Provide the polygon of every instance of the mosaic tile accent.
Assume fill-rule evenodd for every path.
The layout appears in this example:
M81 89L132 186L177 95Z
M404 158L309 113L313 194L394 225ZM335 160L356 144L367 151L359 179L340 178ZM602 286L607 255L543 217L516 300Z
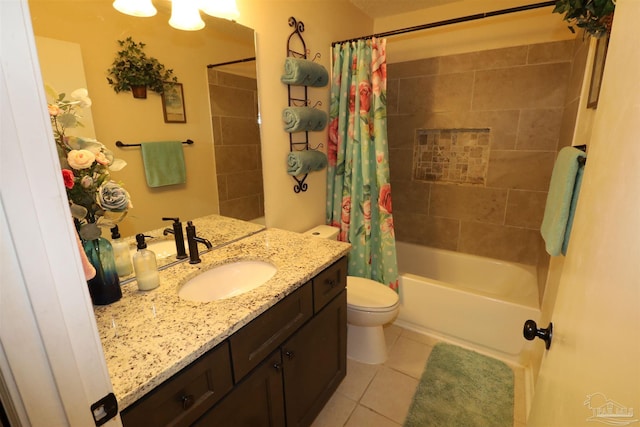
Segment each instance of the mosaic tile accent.
M479 185L485 184L490 151L490 129L419 129L415 138L413 161L413 179L422 181L433 182L461 183Z

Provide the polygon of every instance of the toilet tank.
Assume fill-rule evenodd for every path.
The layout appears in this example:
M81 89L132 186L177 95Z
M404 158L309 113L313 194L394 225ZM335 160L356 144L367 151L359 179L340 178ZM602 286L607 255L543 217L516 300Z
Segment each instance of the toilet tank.
M339 233L339 228L327 225L319 225L303 233L304 234L332 240L336 240Z

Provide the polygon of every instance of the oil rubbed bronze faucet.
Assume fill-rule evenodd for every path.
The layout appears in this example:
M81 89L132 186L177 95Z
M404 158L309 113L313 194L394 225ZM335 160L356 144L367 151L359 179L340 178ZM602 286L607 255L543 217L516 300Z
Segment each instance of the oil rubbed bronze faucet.
M192 222L193 221L188 221L186 228L187 242L189 249L190 264L196 264L201 262L199 255L198 247L198 243L202 243L206 246L208 250L212 250L212 245L210 241L206 239L197 236L195 227Z
M173 221L173 228L165 228L162 235L172 234L174 235L176 247L176 259L184 259L188 257L185 247L184 242L184 238L182 224L178 218L167 217L163 217L162 220L165 221Z

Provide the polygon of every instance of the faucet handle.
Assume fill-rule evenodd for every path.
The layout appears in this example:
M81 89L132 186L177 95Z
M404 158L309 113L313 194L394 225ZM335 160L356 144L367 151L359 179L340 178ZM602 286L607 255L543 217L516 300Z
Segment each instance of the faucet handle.
M201 262L199 255L196 238L196 229L191 220L187 222L186 230L187 240L189 251L190 260L190 264L196 264Z
M182 229L182 224L178 217L163 217L162 220L165 221L173 221L173 232L175 240L176 246L176 259L182 259L187 258L186 250L184 243L184 237ZM167 232L171 232L170 228L165 230L163 234L167 235Z

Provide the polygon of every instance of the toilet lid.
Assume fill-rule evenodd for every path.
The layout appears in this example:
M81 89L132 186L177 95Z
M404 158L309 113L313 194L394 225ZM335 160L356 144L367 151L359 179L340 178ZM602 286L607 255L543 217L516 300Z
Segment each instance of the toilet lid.
M347 279L347 301L348 305L356 309L373 311L389 309L398 304L399 300L398 294L390 288L370 279L348 276Z

